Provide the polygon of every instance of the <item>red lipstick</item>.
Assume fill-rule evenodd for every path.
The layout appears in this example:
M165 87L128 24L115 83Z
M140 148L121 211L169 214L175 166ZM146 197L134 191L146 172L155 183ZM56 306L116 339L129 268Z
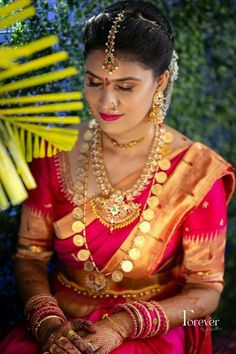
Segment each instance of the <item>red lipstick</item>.
M114 115L103 113L99 112L101 113L99 113L101 118L105 121L113 121L117 120L124 115L122 114L118 115Z

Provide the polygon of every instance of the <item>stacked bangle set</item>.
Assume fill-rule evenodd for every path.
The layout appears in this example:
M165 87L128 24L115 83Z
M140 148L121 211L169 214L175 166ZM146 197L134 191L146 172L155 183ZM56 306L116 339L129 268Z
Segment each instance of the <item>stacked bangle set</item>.
M153 336L157 334L164 334L168 332L169 328L169 322L165 313L159 303L155 301L146 302L144 301L134 301L136 302L120 304L116 306L116 311L126 311L131 318L133 323L133 327L131 332L129 336L130 339L136 339L147 338Z
M32 335L39 341L39 336L38 334L40 327L46 320L50 319L55 318L61 321L62 323L66 321L66 317L65 316L58 306L56 299L52 296L48 294L42 294L40 295L36 295L30 298L25 304L24 313L28 324L28 328Z
M132 320L133 325L132 330L129 336L130 339L136 339L147 338L159 334L159 335L167 333L169 329L169 322L165 313L159 303L155 301L151 301L147 302L143 301L134 301L136 302L128 303L118 304L115 309L116 312L121 311L125 311L128 313ZM56 299L52 296L48 294L43 294L39 295L36 295L30 298L26 303L24 312L28 324L28 328L32 335L39 341L39 330L41 325L47 320L53 318L59 319L62 323L66 321L66 317L65 316L58 306Z

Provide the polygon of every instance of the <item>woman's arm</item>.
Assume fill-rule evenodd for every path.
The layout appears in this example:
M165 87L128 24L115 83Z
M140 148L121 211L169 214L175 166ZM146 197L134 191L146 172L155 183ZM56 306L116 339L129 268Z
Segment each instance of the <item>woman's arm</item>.
M41 261L28 259L16 259L15 262L14 269L18 290L19 293L24 303L31 297L37 294L44 293L50 293L47 271L47 264Z
M36 295L45 294L50 294L50 290L48 280L47 267L46 263L38 260L28 259L16 259L14 267L18 291L24 303L25 303L32 297ZM56 318L50 318L41 325L38 333L40 340L44 341L43 340L51 330L61 324L60 320Z
M49 351L53 353L60 349L60 353L67 353L67 349L72 350L76 353L84 352L89 353L93 352L91 345L74 332L81 329L90 333L95 332L87 321L80 320L68 321L59 307L55 298L50 293L47 269L48 263L53 253L53 226L54 208L55 202L52 195L51 177L47 159L36 159L31 165L31 169L35 177L37 184L37 189L29 191L29 197L22 208L21 221L16 255L15 256L15 274L19 292L25 305L25 311L27 323L31 333L41 344L42 351Z
M180 325L186 325L186 321L190 319L192 320L209 315L217 309L220 297L220 293L214 289L208 288L198 287L195 285L188 284L181 293L173 297L163 300L159 302L169 321L170 328Z

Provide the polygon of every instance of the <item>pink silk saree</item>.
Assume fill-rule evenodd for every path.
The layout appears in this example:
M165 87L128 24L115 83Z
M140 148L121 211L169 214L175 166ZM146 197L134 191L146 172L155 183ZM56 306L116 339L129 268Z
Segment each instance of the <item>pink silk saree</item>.
M227 219L226 206L230 199L233 191L233 176L231 166L217 154L198 142L173 154L171 168L167 171L168 177L150 234L142 252L142 257L136 261L134 268L120 285L109 283L104 293L96 294L87 289L84 277L83 264L75 257L79 249L74 243L71 228L73 206L65 182L62 168L58 168L55 158L34 161L31 166L39 188L29 192L30 196L23 209L19 241L22 246L18 252L18 257L46 260L50 258L52 252L56 252L61 268L53 274L50 282L52 291L57 298L60 306L68 317L83 317L92 321L100 320L103 314L112 313L115 304L136 299L154 299L158 301L179 294L186 283L200 284L221 292L223 288L224 250ZM120 347L111 352L117 354L161 353L166 354L212 354L210 324L202 326L178 326L169 330L167 334L142 340L125 341ZM86 228L88 245L97 266L103 273L109 273L115 269L128 249L137 230L137 221L122 229L111 232L94 217L89 202L86 205L88 217ZM0 352L4 354L40 354L40 346L27 332L23 325L18 325L0 344ZM144 206L150 185L136 199ZM39 252L35 253L33 247L38 247Z

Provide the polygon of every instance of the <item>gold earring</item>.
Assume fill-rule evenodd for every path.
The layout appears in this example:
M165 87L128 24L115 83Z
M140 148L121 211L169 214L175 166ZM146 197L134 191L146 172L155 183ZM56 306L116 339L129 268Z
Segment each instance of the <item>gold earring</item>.
M154 124L162 124L164 120L164 99L165 101L164 95L162 91L157 91L154 95L153 100L152 107L151 111L149 115L149 121L153 123Z

